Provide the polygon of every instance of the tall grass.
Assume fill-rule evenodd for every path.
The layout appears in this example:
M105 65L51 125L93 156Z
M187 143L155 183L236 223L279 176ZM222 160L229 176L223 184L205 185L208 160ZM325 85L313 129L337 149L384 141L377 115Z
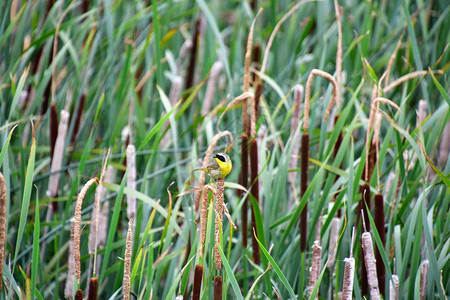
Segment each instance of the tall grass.
M94 274L98 298L173 299L179 295L201 299L301 299L311 297L336 300L342 290L345 299L366 297L360 268L365 265L362 244L361 210L376 258L367 264L378 272L378 287L384 298L413 299L419 296L443 299L450 289L449 247L450 171L448 148L450 115L448 29L450 9L445 1L291 1L135 1L2 1L0 14L0 169L6 189L1 195L5 226L0 226L0 237L5 236L1 266L0 299L54 299L83 297ZM191 169L208 164L214 152L227 151L233 163L233 171L225 178L223 210L239 228L235 230L228 218L218 221L219 235L215 235L215 220L220 212L209 204L199 213L202 186L215 183ZM103 191L97 205L94 189L81 188L92 178L101 178L105 150L109 149L108 170L118 176L100 182ZM371 106L376 98L390 99L399 109L383 106L384 111ZM90 230L99 231L94 263L89 243ZM56 129L63 116L68 116L64 136ZM299 100L299 84L305 86L305 104ZM320 73L333 82L307 79ZM75 202L81 190L84 194L83 204ZM415 109L426 105L417 121ZM308 271L314 259L314 280ZM309 178L300 184L294 175ZM377 140L374 147L371 138L376 129ZM77 224L71 237L74 212ZM338 108L328 109L336 98ZM69 284L76 272L76 285ZM72 265L72 255L80 261ZM249 227L249 212L254 222Z

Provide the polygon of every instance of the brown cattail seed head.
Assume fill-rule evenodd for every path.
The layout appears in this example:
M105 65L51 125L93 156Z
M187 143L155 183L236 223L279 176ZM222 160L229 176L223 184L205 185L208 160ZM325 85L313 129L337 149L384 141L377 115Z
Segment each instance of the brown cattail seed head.
M6 191L6 184L2 173L0 171L0 293L2 289L3 268L4 264L5 252L6 228L6 209L7 205L6 200L7 202Z
M129 300L130 298L131 284L131 264L132 248L133 232L132 227L133 229L133 219L130 219L129 221L127 234L126 239L126 245L124 263L123 287L123 299L125 300Z
M370 298L376 300L380 300L380 294L378 286L378 280L377 276L376 263L371 236L369 232L364 232L362 235L361 241L364 254L364 259L367 272L367 279L369 288Z
M351 300L352 298L353 287L354 277L355 265L355 261L353 257L349 257L351 258L345 258L344 261L345 264L344 275L343 287L341 296L340 300Z
M221 241L220 239L222 226L222 222L224 209L224 178L219 178L217 182L216 205L215 231L215 265L217 270L221 270L222 265L222 261L219 250L218 246L219 246Z

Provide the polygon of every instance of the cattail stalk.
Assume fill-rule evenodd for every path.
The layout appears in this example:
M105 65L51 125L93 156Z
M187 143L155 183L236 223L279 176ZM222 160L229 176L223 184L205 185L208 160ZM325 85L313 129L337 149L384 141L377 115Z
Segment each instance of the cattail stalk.
M4 266L5 254L6 229L6 210L7 204L6 185L3 174L0 171L0 293L2 289L3 268Z
M389 85L389 82L391 70L396 57L397 53L400 48L402 44L402 40L404 32L405 31L403 31L397 43L393 53L392 54L389 60L388 65L386 69L385 86L385 87Z
M364 254L364 260L367 272L367 280L369 288L370 299L377 300L381 299L378 284L376 261L374 255L372 240L371 236L369 232L364 232L361 239L362 247Z
M450 122L448 122L445 127L442 136L441 140L439 144L438 152L439 162L443 165L447 162L450 151Z
M417 78L418 77L427 75L429 73L441 74L444 72L441 70L434 71L430 70L429 71L425 70L420 70L418 71L412 72L405 75L399 78L384 88L383 91L384 93L388 93L399 85L411 79Z
M129 219L127 235L126 236L126 244L125 253L124 264L123 287L123 299L125 300L129 300L130 298L131 286L131 258L132 254L133 228L133 219Z
M201 114L204 116L208 114L211 110L212 105L213 101L216 91L216 87L218 78L223 68L223 63L219 60L212 65L211 69L206 90L202 107Z
M221 270L222 265L222 261L218 247L221 243L222 229L222 224L224 208L224 178L219 178L217 181L216 202L216 206L215 231L215 265L217 270Z
M214 295L213 299L216 300L222 300L222 279L220 276L216 276L214 279Z
M397 275L393 274L390 283L390 288L389 299L392 300L398 300L399 292L399 279Z
M172 107L175 106L180 97L183 80L180 76L175 76L173 80L169 96L169 100ZM161 147L163 148L167 147L172 137L170 129L164 136L162 140L161 141ZM167 129L169 125L168 123L165 123L162 130L164 133Z
M425 259L422 263L420 270L420 286L419 299L422 300L426 299L427 282L429 265L429 260L427 259Z
M192 300L199 300L200 298L201 293L201 289L203 270L203 266L197 264L195 267L194 276L193 293Z
M195 22L195 25L192 40L192 46L190 58L188 68L185 79L185 90L189 90L193 86L195 74L195 68L197 56L197 51L200 32L200 27L201 19L197 18Z
M74 276L75 269L74 248L74 240L73 233L74 223L71 227L70 234L71 238L69 242L68 257L68 267L66 281L64 293L65 298L68 299L72 298L74 286Z
M51 104L50 115L50 152L51 162L53 162L54 150L58 134L58 119L55 102Z
M136 190L136 152L134 144L129 144L126 151L127 161L127 188L132 190ZM127 194L127 217L130 219L134 218L136 214L136 197L131 195Z
M349 257L344 259L345 266L344 270L343 285L342 291L340 295L339 299L344 300L351 300L352 298L353 287L354 279L355 265L355 261L353 257L353 247L355 236L355 229L353 226L352 231L352 235L350 247L350 255Z
M80 250L81 226L81 210L84 199L86 194L89 189L94 183L98 183L98 178L96 177L90 179L83 187L78 195L76 203L74 218L73 241L74 239L74 250L73 254L75 263L75 275L79 284L81 276Z
M251 194L254 197L259 206L259 186L257 181L258 173L258 147L257 140L253 139L250 144L250 148L251 180ZM260 264L260 259L259 246L257 242L256 237L252 234L252 254L253 260L256 264ZM257 236L258 234L256 223L256 219L254 210L252 205L252 232L253 230Z
M247 189L248 183L248 136L244 133L241 137L241 173L239 178L240 180L240 184ZM243 248L247 248L248 234L248 197L244 201L241 212L242 222L242 244ZM243 195L243 191L237 190L241 198Z
M301 141L301 150L302 156L301 154L300 179L300 194L302 198L305 193L308 185L308 171L309 149L309 134L307 133L303 133ZM306 251L307 237L307 211L308 205L307 200L305 204L301 213L300 220L300 246L301 252Z
M216 194L216 190L209 185L205 185L203 189L204 190L203 194L201 211L200 216L200 255L202 258L203 254L203 248L205 240L206 235L207 219L209 200L208 190L212 192L213 196L214 195Z
M53 156L51 168L51 175L49 180L49 184L47 194L50 198L54 198L58 196L58 191L60 176L59 170L61 169L64 152L64 147L66 135L68 127L69 117L69 113L65 110L61 110L61 119L58 128L58 133L55 144L54 156Z
M337 242L339 237L340 219L341 218L335 217L332 219L330 231L329 246L329 252L328 265L327 265L330 270L334 267L336 257L337 247Z
M291 121L291 133L294 133L299 125L300 119L300 115L301 113L300 108L303 96L303 86L299 84L296 84L293 89L293 107L294 105ZM293 169L297 168L299 151L300 149L300 134L297 139L294 141L292 154L289 163L289 169ZM296 178L297 172L291 172L288 176L290 182L293 188L295 188ZM295 189L294 192L295 195Z
M385 242L385 229L384 206L384 200L382 194L375 194L374 199L374 203L375 207L374 216L375 225L379 234L381 242L384 248ZM375 250L375 255L377 271L378 279L380 290L382 295L384 295L385 289L385 266L383 262L381 256L380 251L377 247Z
M319 277L320 271L321 254L322 248L320 244L319 240L315 240L312 247L312 260L309 277L309 294L311 295ZM314 299L318 299L318 294L317 292Z

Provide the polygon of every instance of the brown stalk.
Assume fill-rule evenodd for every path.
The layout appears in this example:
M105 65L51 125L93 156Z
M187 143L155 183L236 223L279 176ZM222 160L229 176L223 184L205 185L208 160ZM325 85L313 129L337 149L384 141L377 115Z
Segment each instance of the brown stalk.
M200 298L201 293L201 289L203 270L203 266L198 264L195 267L194 275L193 292L192 300L199 300Z
M407 81L407 80L414 79L414 78L427 75L428 73L443 74L443 71L441 70L434 71L430 70L429 71L425 70L422 70L418 71L412 72L401 77L396 80L387 86L383 89L383 92L386 93L392 90L398 86L399 85Z
M301 143L301 151L302 155L301 155L300 178L300 195L302 198L307 189L308 183L308 171L309 149L309 135L306 131L302 136ZM300 246L301 252L306 251L307 237L307 211L308 205L307 200L302 210L300 218Z
M129 144L126 151L127 163L127 188L132 190L136 190L136 150L134 144ZM136 213L136 197L127 194L127 217L131 219L135 217Z
M81 210L84 198L86 194L89 189L94 183L98 183L98 178L96 177L90 179L83 187L78 195L76 203L74 218L74 228L73 232L74 248L74 252L73 252L75 264L75 275L77 280L79 286L81 275L80 250L81 226Z
M123 299L125 300L129 300L130 298L131 284L131 259L132 253L133 231L133 219L129 219L127 235L126 236L126 245L124 263L123 286Z
M389 60L388 65L386 69L385 87L388 86L390 77L391 70L396 57L397 53L400 48L402 44L402 40L404 32L405 31L403 31L397 43L393 53L392 54Z
M216 300L222 300L222 278L219 276L215 276L214 281L214 295L213 299Z
M300 108L303 96L303 86L299 84L296 84L293 89L293 104L294 106L291 121L291 133L295 133L299 125L301 113ZM289 161L289 170L296 169L298 164L298 158L300 147L300 135L298 135L297 139L294 141L292 153L291 157ZM291 172L288 176L292 189L294 197L296 198L297 191L296 188L296 184L297 172Z
M259 187L257 179L258 175L258 149L257 140L253 139L250 144L250 154L251 176L251 193L255 200L259 206ZM257 242L256 237L252 234L252 254L253 260L256 264L260 264L260 259L259 246ZM256 222L254 210L252 205L252 228L256 235L259 235L256 227Z
M5 251L6 231L6 210L7 204L6 185L3 174L0 171L0 293L2 289L3 268L5 260Z
M384 200L382 194L375 194L374 199L374 203L375 207L374 216L375 225L379 234L383 247L385 246L385 229L384 206ZM375 250L375 255L377 271L379 285L382 296L385 294L385 266L381 257L380 251L377 247Z
M216 205L215 209L216 213L215 224L215 264L216 270L221 270L222 264L222 259L220 255L219 248L218 248L221 243L222 229L223 216L224 210L224 178L220 178L217 180L216 201Z
M98 288L98 278L92 277L89 282L89 287L88 300L97 300Z
M255 70L261 69L260 68L260 58L261 48L259 43L256 43L253 48L252 64L252 68ZM260 80L259 79L259 78L255 72L253 72L252 75L252 83L253 85Z
M255 96L253 100L253 108L251 112L251 129L252 137L255 137L256 131L256 124L258 120L259 116L259 104L262 93L263 87L263 83L259 81L256 85L255 94Z
M200 28L201 19L198 17L195 22L195 25L193 35L192 46L189 63L188 68L185 79L185 90L190 90L192 87L194 82L195 74L195 68L197 56L197 51L199 38ZM185 99L186 99L190 96L188 95L187 95Z
M245 133L241 137L242 141L241 142L241 173L239 178L240 180L240 184L247 189L248 183L248 137ZM248 234L248 196L244 201L241 212L242 222L242 244L243 248L247 248ZM237 190L241 198L243 195L243 191Z
M51 162L53 161L54 151L56 141L58 132L58 119L55 102L51 104L50 115L50 142L50 152Z
M70 234L71 238L69 242L68 257L68 267L65 286L64 293L65 298L67 299L72 298L73 294L74 282L75 263L73 251L74 251L74 244L73 231L74 225L73 223L71 227Z
M230 141L230 144L227 149L227 150L231 150L234 142L231 132L227 131L222 131L218 133L212 138L211 142L208 147L203 161L202 168L206 168L211 159L211 157L218 141L223 137L229 136L228 137ZM206 178L206 174L203 172L201 172L199 178L199 182L198 186L202 188L205 184ZM195 207L195 212L198 212L201 197L201 193L196 194Z
M75 143L76 137L77 137L80 126L81 121L81 117L82 115L85 102L85 96L84 93L81 97L76 114L76 117L73 132L71 138L71 147L73 147Z

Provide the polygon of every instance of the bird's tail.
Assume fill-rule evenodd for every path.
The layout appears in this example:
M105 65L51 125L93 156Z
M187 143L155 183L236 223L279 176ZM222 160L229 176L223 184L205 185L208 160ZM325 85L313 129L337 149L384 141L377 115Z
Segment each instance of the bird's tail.
M195 169L194 169L190 172L199 171L207 172L207 168L197 168Z

